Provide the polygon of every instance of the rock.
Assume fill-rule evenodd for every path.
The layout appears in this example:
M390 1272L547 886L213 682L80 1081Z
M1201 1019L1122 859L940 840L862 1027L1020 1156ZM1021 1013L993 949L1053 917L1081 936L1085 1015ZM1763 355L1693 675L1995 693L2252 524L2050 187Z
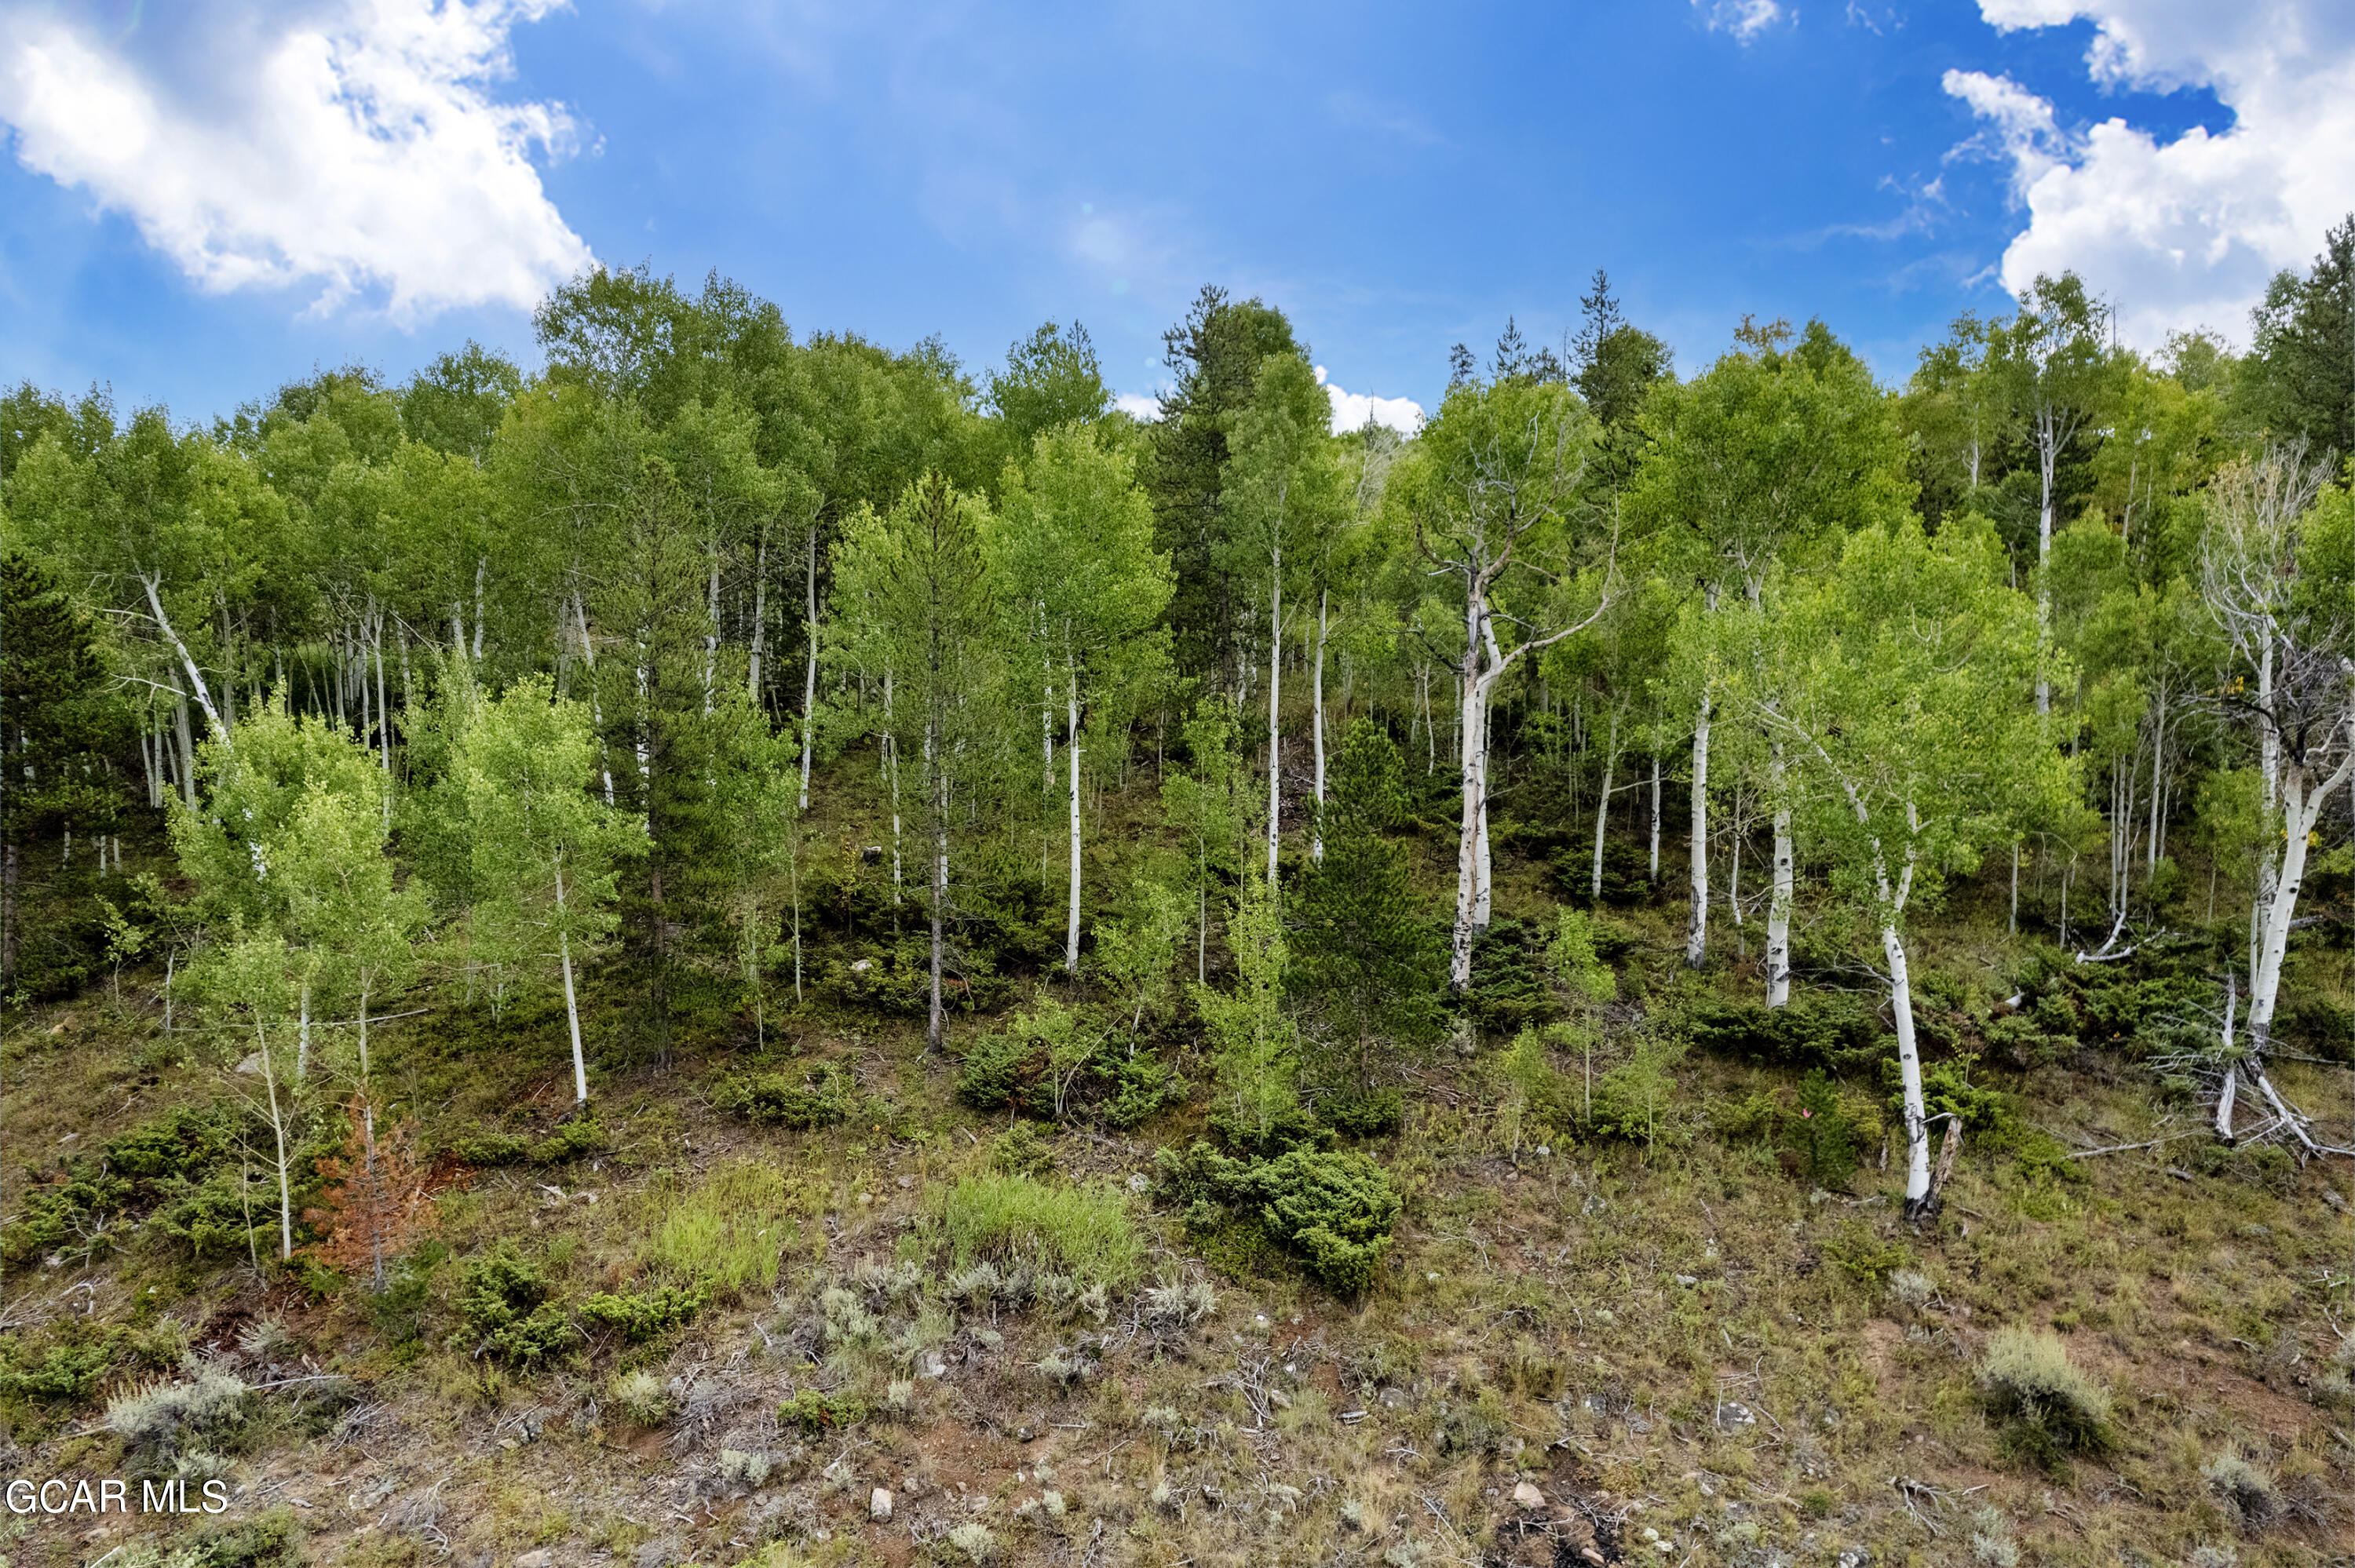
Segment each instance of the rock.
M1128 1176L1126 1183L1128 1190L1135 1193L1142 1194L1150 1189L1152 1183L1150 1178L1141 1172L1135 1172Z
M1598 1568L1604 1568L1605 1559L1598 1549L1591 1544L1581 1548L1578 1556Z
M656 1541L645 1543L635 1550L633 1559L634 1568L663 1568L678 1560L677 1545L670 1541Z
M1718 1409L1718 1423L1721 1429L1730 1432L1756 1424L1756 1416L1746 1405L1738 1401L1727 1400Z
M869 1510L870 1520L879 1522L890 1521L893 1514L893 1495L889 1489L878 1487L870 1493Z
M935 1380L943 1377L947 1369L944 1359L936 1351L927 1351L919 1357L916 1369L919 1376L923 1379Z
M903 1174L896 1177L896 1184L901 1190L912 1190L914 1183L914 1178L910 1175Z
M1690 1275L1679 1274L1675 1277L1678 1284L1682 1287L1690 1287L1697 1286L1699 1282L1698 1277Z
M550 1568L553 1559L550 1550L541 1548L519 1555L514 1561L513 1568Z
M1520 1482L1512 1489L1511 1499L1516 1506L1529 1510L1538 1510L1545 1507L1545 1499L1541 1491L1530 1482L1525 1480Z

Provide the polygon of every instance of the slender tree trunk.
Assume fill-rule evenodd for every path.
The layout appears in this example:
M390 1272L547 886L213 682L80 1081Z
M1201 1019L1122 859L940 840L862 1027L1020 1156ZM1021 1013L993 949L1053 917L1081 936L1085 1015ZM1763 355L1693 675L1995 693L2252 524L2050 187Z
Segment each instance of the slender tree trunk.
M1485 804L1487 740L1485 731L1486 705L1482 676L1466 673L1462 682L1459 724L1461 738L1462 818L1459 837L1457 903L1451 948L1450 989L1460 995L1469 985L1474 944L1479 927L1479 848ZM1479 643L1474 641L1466 660L1479 658Z
M818 668L819 639L818 604L816 588L818 537L818 522L814 515L808 530L805 614L808 642L803 716L799 809L805 813L809 808L815 708Z
M483 658L484 641L486 622L485 592L487 556L478 556L474 584L474 613L471 653L472 662L478 665Z
M1282 615L1282 575L1280 543L1273 550L1272 574L1268 716L1268 752L1269 783L1266 858L1266 885L1272 898L1276 891L1280 825L1280 795L1281 780L1279 720Z
M764 523L757 543L752 626L749 654L748 694L757 705L760 698L762 661L765 650L766 612L765 608L766 572L766 554L770 529Z
M1705 691L1700 699L1693 741L1690 796L1689 862L1691 895L1686 956L1689 967L1699 968L1705 959L1709 895L1707 781L1711 711L1710 697Z
M298 1057L295 1079L298 1086L305 1081L311 1037L310 1020L310 980L306 972L299 989L298 1033Z
M175 725L178 748L176 769L185 806L192 812L197 807L194 749L186 699L183 694L175 705Z
M1318 622L1312 680L1312 731L1314 752L1314 795L1317 812L1312 823L1311 861L1321 865L1323 851L1321 829L1326 793L1327 768L1324 693L1324 674L1328 630L1329 590L1320 589Z
M1616 756L1616 734L1619 714L1614 709L1610 719L1604 768L1596 813L1592 876L1590 892L1592 900L1599 905L1604 867L1607 818L1613 787L1612 782Z
M170 621L160 601L160 578L151 575L142 575L141 581L155 623L172 645L191 684L197 701L226 746L230 744L229 730L213 703L209 688L192 656Z
M1883 948L1891 980L1891 1004L1897 1035L1908 1165L1905 1208L1908 1219L1917 1218L1925 1212L1931 1191L1930 1162L1926 1105L1910 995L1910 981L1905 950L1894 918L1884 921L1882 931Z
M2239 1071L2237 1062L2229 1055L2233 1046L2237 991L2233 975L2227 970L2227 1003L2222 1022L2222 1044L2228 1057L2215 1117L2215 1127L2218 1137L2228 1143L2233 1140L2233 1113Z
M903 885L902 841L902 815L900 806L900 781L895 734L892 727L894 684L892 673L887 668L883 681L885 725L882 740L891 806L893 903L895 910L900 906ZM898 917L895 912L895 930Z
M1662 760L1656 752L1652 759L1649 820L1649 880L1656 887L1659 880L1660 865L1662 793Z
M281 1103L267 1034L259 1017L256 1021L257 1036L261 1048L269 1113L275 1140L275 1163L281 1199L282 1260L292 1259L292 1215L290 1163L284 1112Z
M1082 874L1081 792L1077 728L1080 718L1075 662L1067 657L1065 687L1067 713L1067 765L1069 775L1069 892L1065 963L1067 973L1076 975L1080 937Z
M383 612L378 609L372 620L372 642L375 666L376 699L378 719L380 757L383 773L389 778L390 774L390 726L386 695L386 685L383 652ZM386 810L389 810L389 794L386 798Z
M2055 477L2060 440L2051 410L2040 410L2036 424L2041 484L2037 599L2038 649L2037 709L2040 715L2050 713L2051 683L2045 663L2050 642L2051 616L2051 591L2047 568L2053 529Z
M2355 771L2355 748L2328 779L2308 787L2304 764L2293 762L2284 768L2283 810L2285 839L2280 873L2269 902L2265 906L2258 966L2253 978L2247 1028L2253 1050L2261 1053L2268 1047L2282 966L2302 882L2309 842L2327 800Z
M1787 1004L1789 998L1790 965L1790 924L1795 891L1795 853L1792 833L1792 810L1785 796L1786 764L1780 741L1774 743L1770 755L1770 785L1777 800L1774 815L1773 876L1766 934L1767 1006L1774 1009Z
M585 1058L569 939L561 856L560 852L553 863L559 925L560 959L576 1085L576 1105L585 1106L589 1099L585 1070Z

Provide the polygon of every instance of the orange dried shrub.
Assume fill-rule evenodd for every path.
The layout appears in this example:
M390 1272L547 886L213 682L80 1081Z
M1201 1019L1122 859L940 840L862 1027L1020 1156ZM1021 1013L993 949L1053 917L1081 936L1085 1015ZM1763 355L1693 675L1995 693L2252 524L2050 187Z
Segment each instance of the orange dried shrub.
M414 1120L374 1128L366 1099L356 1094L347 1105L347 1132L341 1152L321 1158L315 1167L326 1182L317 1206L305 1211L304 1221L325 1237L305 1251L338 1273L381 1275L386 1263L407 1251L439 1224L432 1198L449 1181L417 1160Z

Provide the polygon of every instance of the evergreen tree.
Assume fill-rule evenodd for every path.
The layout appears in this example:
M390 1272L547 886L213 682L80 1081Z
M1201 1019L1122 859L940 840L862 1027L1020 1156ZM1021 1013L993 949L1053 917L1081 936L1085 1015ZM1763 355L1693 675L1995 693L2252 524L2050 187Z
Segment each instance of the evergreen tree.
M1297 908L1295 972L1300 991L1321 1000L1353 1050L1357 1087L1372 1088L1380 1074L1378 1043L1412 1041L1430 1034L1438 1022L1437 994L1444 978L1443 954L1435 932L1414 906L1409 846L1391 835L1405 815L1403 760L1387 732L1371 718L1353 723L1334 761L1330 792L1320 822L1326 854L1305 881Z

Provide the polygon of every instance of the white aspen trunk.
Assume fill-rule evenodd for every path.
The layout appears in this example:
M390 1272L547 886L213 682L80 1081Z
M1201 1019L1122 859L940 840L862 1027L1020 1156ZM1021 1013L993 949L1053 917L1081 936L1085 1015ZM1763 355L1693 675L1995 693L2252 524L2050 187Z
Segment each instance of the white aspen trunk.
M1069 892L1065 963L1068 974L1076 974L1080 935L1082 878L1081 792L1077 729L1080 715L1075 662L1067 657L1065 683L1067 715L1067 765L1069 776Z
M1605 835L1616 752L1616 733L1618 715L1614 710L1610 720L1605 760L1596 811L1593 863L1590 895L1593 900L1599 904L1604 858Z
M1709 898L1707 780L1711 710L1709 695L1705 691L1700 699L1693 741L1690 794L1689 865L1691 897L1686 955L1687 966L1698 969L1705 959Z
M383 612L378 609L374 614L371 624L371 639L374 660L380 757L383 772L389 777L391 771L389 752L390 726L387 700L383 650ZM386 811L389 811L389 794L386 799Z
M806 594L805 609L808 644L804 702L799 807L805 813L809 809L812 760L812 742L818 666L818 609L815 580L816 577L818 532L815 516L808 530Z
M2159 848L2164 775L2164 743L2168 694L2166 684L2162 682L2159 691L2153 742L2154 770L2150 792L2148 833L2146 860L2146 885L2160 856Z
M1770 785L1777 802L1774 816L1773 872L1766 935L1767 1005L1772 1009L1786 1005L1789 999L1790 964L1789 928L1795 889L1795 853L1791 829L1792 812L1784 794L1786 765L1779 740L1770 750Z
M1460 995L1469 985L1477 918L1479 840L1485 800L1485 735L1481 733L1485 705L1476 689L1479 678L1467 673L1460 683L1459 730L1462 739L1460 767L1462 799L1456 908L1451 948L1450 987ZM1479 645L1476 637L1467 652L1467 661L1478 659Z
M192 812L197 806L193 743L186 700L184 694L175 705L175 726L178 749L176 768L185 805Z
M1268 818L1266 853L1266 886L1272 897L1276 888L1280 827L1280 749L1279 721L1282 613L1281 543L1273 548L1272 569L1268 719Z
M255 1024L261 1052L269 1112L275 1141L275 1162L281 1202L282 1260L292 1259L292 1215L290 1166L284 1111L282 1107L266 1031L258 1018Z
M559 951L576 1086L576 1104L585 1106L589 1098L585 1071L585 1059L566 919L565 892L559 852L553 864L559 921Z
M191 683L195 698L226 746L231 745L229 729L214 705L209 689L187 648L172 625L160 601L159 577L143 574L140 579L155 623L173 646Z
M1905 1201L1907 1216L1916 1218L1930 1196L1930 1163L1926 1106L1910 997L1910 982L1905 952L1894 918L1883 921L1882 937L1885 959L1891 968L1892 1012L1895 1022L1902 1092L1903 1122L1907 1147L1908 1172Z
M487 556L478 556L474 583L474 617L471 652L472 662L478 664L482 659L486 620L485 604L485 582L487 567Z
M2280 874L2265 910L2258 967L2254 973L2247 1027L2254 1051L2262 1052L2267 1047L2287 938L2291 929L2307 854L2308 842L2327 800L2355 770L2355 747L2332 775L2308 789L2304 765L2293 763L2284 769L2285 842Z
M2046 571L2053 529L2054 484L2060 438L2052 410L2044 408L2037 414L2035 432L2039 454L2041 483L2037 600L2038 648L2037 710L2041 715L2051 711L2051 682L2044 662L2050 640L2051 613L2050 583Z
M2228 1060L2216 1111L2215 1127L2218 1138L2229 1143L2233 1139L2233 1114L2239 1072L2237 1063ZM2232 1049L2237 994L2233 975L2227 971L2228 996L2222 1033L2222 1044L2227 1054Z
M1314 753L1314 796L1317 810L1312 823L1311 861L1321 865L1323 847L1321 831L1323 808L1326 798L1327 768L1323 681L1328 630L1329 590L1320 589L1318 623L1312 677L1312 731Z
M1476 881L1473 916L1475 930L1485 930L1493 920L1493 870L1488 820L1488 809L1486 798L1487 730L1484 713L1482 725L1483 754L1481 764L1482 794L1476 839Z
M1649 824L1649 880L1654 885L1657 885L1660 873L1661 817L1662 802L1662 760L1656 752L1652 760Z

